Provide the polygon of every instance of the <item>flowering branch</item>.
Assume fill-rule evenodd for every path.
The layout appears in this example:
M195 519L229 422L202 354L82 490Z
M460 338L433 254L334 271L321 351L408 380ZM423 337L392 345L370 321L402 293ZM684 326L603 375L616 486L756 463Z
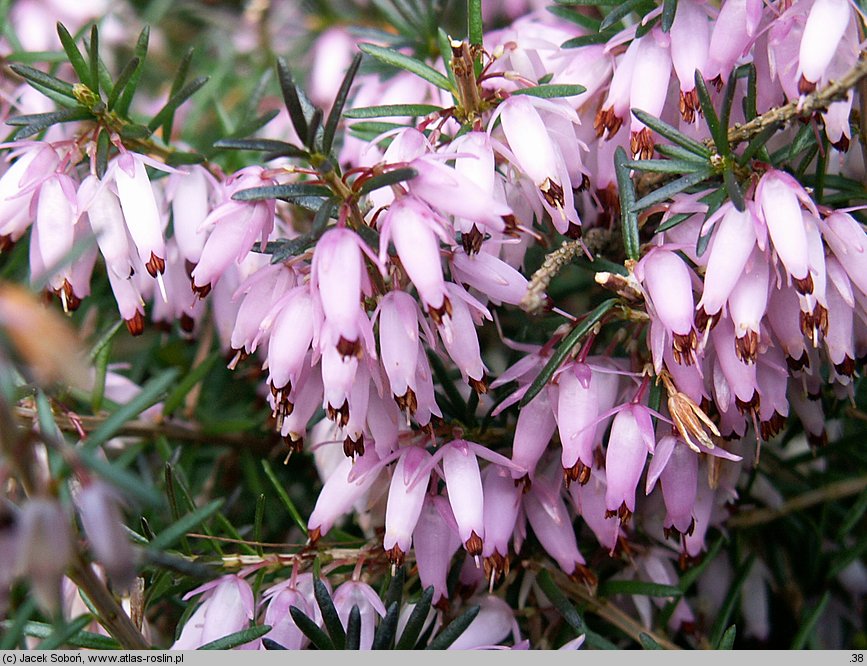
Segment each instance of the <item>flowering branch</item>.
M770 110L743 124L736 124L728 130L728 141L731 146L747 141L771 127L784 125L797 118L809 117L812 113L825 109L832 103L845 97L849 91L867 79L867 58L862 58L850 71L840 78L798 100ZM572 259L580 254L583 247L581 240L563 241L561 247L547 254L542 265L531 277L526 294L521 304L522 309L531 314L538 313L544 304L544 293L551 281ZM646 173L636 182L636 190L639 197L653 190L672 178L672 173ZM596 229L598 233L608 237L620 232L616 229ZM707 139L704 144L712 150L716 148L712 139Z
M783 125L795 119L808 117L814 112L827 109L830 104L846 97L847 93L867 77L867 58L862 57L854 67L842 77L830 83L820 90L815 91L798 100L770 110L743 124L735 124L728 132L728 140L732 145L746 141L757 135L766 129L778 124ZM706 144L713 149L713 142L709 140Z

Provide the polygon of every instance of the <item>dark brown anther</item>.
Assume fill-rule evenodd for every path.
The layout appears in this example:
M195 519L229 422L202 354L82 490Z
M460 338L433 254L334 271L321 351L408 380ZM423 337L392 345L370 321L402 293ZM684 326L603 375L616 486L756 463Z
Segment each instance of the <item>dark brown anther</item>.
M820 434L807 433L807 439L810 446L814 449L818 449L827 446L829 441L827 433L824 429Z
M488 390L487 381L486 377L483 375L481 379L468 378L468 382L471 387L480 395L486 394Z
M574 570L570 576L572 578L578 582L586 585L591 588L595 589L598 584L598 578L587 566L580 564L576 564Z
M336 348L339 354L345 359L353 357L360 358L362 354L362 348L360 340L350 341L341 336L338 341Z
M649 128L645 127L637 132L632 132L630 139L630 148L634 159L644 160L652 157L655 145L652 133Z
M708 315L703 306L697 310L695 317L695 326L700 331L712 330L718 323L721 317L721 311L713 315Z
M11 235L0 235L0 253L5 252L9 250L14 246L15 242Z
M201 286L196 285L194 280L191 280L191 286L193 293L200 299L204 299L210 292L212 287L211 283Z
M417 401L417 397L414 391L408 387L406 393L402 396L395 396L395 400L397 404L402 411L409 411L410 415L416 412L418 404Z
M694 361L694 351L697 346L697 338L695 330L692 328L688 334L673 334L672 349L674 358L677 363L681 365L692 365Z
M566 231L565 236L571 239L576 240L580 239L583 234L582 226L570 221Z
M143 313L137 310L135 314L131 319L125 320L126 327L131 335L136 336L143 334L145 323Z
M516 237L520 236L517 219L513 214L502 216L504 224L504 234L511 237Z
M64 309L67 311L72 312L78 309L81 304L81 299L76 296L70 282L65 278L63 285L54 292L61 300L64 304Z
M593 469L585 464L579 460L570 468L563 468L564 480L568 489L572 482L576 482L583 486L589 481Z
M462 247L468 256L479 252L484 239L484 235L475 224L470 231L462 233L461 238Z
M529 476L529 474L524 474L523 476L517 479L514 479L514 486L517 487L521 486L523 494L528 493L532 486L532 481Z
M483 565L486 579L496 581L501 577L508 574L510 569L510 558L501 554L495 549L493 553L488 557L484 558Z
M760 433L761 437L764 441L768 441L782 431L786 423L786 417L775 411L769 420L760 422Z
M391 549L386 549L385 552L387 560L393 565L397 567L402 565L405 558L405 554L398 545L395 544Z
M186 313L183 313L180 318L180 324L181 330L187 333L193 333L195 326L195 320L191 316Z
M552 206L561 209L565 202L564 191L561 185L553 181L549 177L540 185L539 189L546 201Z
M756 332L748 330L743 337L737 337L735 341L735 348L737 357L744 363L749 365L755 363L758 353L758 346L759 338Z
M483 547L483 540L473 531L465 544L466 549L469 554L473 556L476 556L481 554Z
M229 359L233 360L235 365L240 362L245 360L250 356L244 348L239 349L231 348L228 355Z
M738 410L741 414L745 414L746 412L754 410L758 411L760 404L760 400L758 392L754 391L750 399L746 402L737 397L735 399L735 403Z
M346 457L354 458L357 456L363 456L365 451L364 440L363 433L356 442L350 437L346 437L343 443L343 450Z
M282 420L287 416L291 415L294 410L294 405L289 399L289 395L292 387L288 381L283 387L275 387L273 383L269 383L269 387L273 398L274 404L272 414L277 420L277 424L278 430L282 425Z
M628 508L624 501L617 510L605 510L605 519L616 517L618 517L623 525L628 525L632 516L632 512Z
M798 91L800 95L807 95L815 91L816 87L816 83L808 81L803 73L798 83Z
M321 537L321 530L319 526L311 530L308 530L308 540L310 543L310 545L314 545L318 542Z
M698 98L697 89L686 92L681 91L680 96L679 108L683 120L688 123L693 123L697 114L701 113L700 103Z
M813 293L814 285L811 273L808 272L804 278L793 278L793 283L797 291L803 295L808 295Z
M828 329L828 310L820 304L816 303L813 310L812 317L815 328L822 332L823 335L827 335Z
M444 299L443 305L438 308L429 307L428 311L431 317L437 325L441 325L444 318L448 316L451 317L452 313L452 306L447 296Z
M793 371L799 371L805 368L810 368L810 361L809 356L805 350L798 359L796 359L787 355L786 360L787 366Z
M631 510L629 510L624 501L619 508L617 514L621 521L624 526L629 523L633 514Z
M848 152L850 145L850 138L843 134L842 134L839 140L831 144L837 151L844 153Z
M165 259L158 257L152 252L149 260L145 265L148 272L152 277L156 278L157 274L163 274L165 271Z
M284 442L288 449L290 455L303 452L303 445L304 443L303 438L299 438L295 439L290 435L282 438Z
M856 367L855 360L847 355L842 362L833 366L839 375L850 377L854 375Z
M594 120L594 128L597 138L602 137L607 132L606 139L609 139L617 133L621 126L623 121L617 116L612 107L607 109L600 109L597 113Z
M326 417L330 420L341 426L345 426L348 422L349 414L349 409L348 402L345 400L343 404L338 409L329 403L326 407Z

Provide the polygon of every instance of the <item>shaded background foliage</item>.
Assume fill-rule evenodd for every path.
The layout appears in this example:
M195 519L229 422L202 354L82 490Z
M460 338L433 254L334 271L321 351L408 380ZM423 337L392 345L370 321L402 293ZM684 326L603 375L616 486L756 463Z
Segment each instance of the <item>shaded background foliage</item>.
M59 497L69 504L69 450L75 448L77 417L93 441L122 437L122 445L106 447L107 463L81 458L92 474L106 477L126 495L127 536L138 546L142 595L133 601L152 628L154 646L168 646L197 606L183 597L199 584L258 562L269 563L250 576L256 594L291 574L293 561L336 582L349 577L360 560L366 577L386 601L426 603L411 561L396 572L384 558L378 531L349 518L314 546L308 546L306 522L322 484L307 453L288 456L285 444L274 431L260 390L265 374L252 362L230 371L207 322L191 337L176 323L164 331L150 325L135 339L120 327L102 266L97 266L91 295L67 320L80 334L100 374L111 364L125 364L127 378L143 387L138 406L128 410L94 393L36 380L19 340L3 333L2 383L6 424L20 440L38 423L34 439L60 437L66 444L47 447L48 466L56 477ZM776 447L765 446L759 466L746 471L726 528L708 533L708 551L697 561L684 563L673 586L622 579L631 564L629 551L615 559L597 545L586 526L576 520L579 542L600 584L593 589L559 573L531 533L504 580L493 586L495 595L507 601L531 647L556 648L583 634L588 647L865 647L863 581L839 577L852 564L861 577L865 550L867 391L859 377L852 401L823 395L831 440L826 447L804 449L800 422L791 418ZM468 18L463 3L408 1L278 3L258 15L257 3L135 1L121 7L129 25L151 26L152 45L139 85L142 106L133 106L130 119L146 124L168 97L181 55L192 45L188 81L204 73L210 80L175 112L174 125L160 141L200 155L229 174L259 160L259 152L215 148L219 140L272 135L266 125L277 113L286 118L275 69L278 56L304 84L317 37L330 26L345 26L359 39L407 49L421 61L440 60L439 29L463 39ZM101 609L85 606L76 618L49 612L33 603L29 583L20 579L11 592L2 646L32 644L116 647L115 639L97 635L92 621ZM824 180L826 204L857 205L866 199L862 183L825 174L819 153L823 140L808 126L770 158L815 188ZM473 441L502 441L513 430L516 406L491 419L478 410L477 394L464 392L458 373L444 367L437 375L446 424L460 426ZM558 274L547 293L562 310L584 313L604 302L593 275L611 267L579 257ZM442 611L453 627L416 635L419 645L453 640L472 618L472 591L461 589L462 550L449 575L451 605ZM498 313L504 336L525 343L546 343L564 320L552 312L533 319L516 308ZM7 65L25 63L53 72L67 56L60 50L30 58L15 48L12 22L4 22L3 76L12 78ZM655 3L590 4L585 17L604 33L610 22L637 20ZM767 637L761 641L740 631L756 619L745 617L743 601L768 584ZM27 239L0 255L0 277L6 284L29 282ZM488 325L480 334L488 365L500 372L522 356L503 347L496 328ZM711 612L704 613L700 574L713 579L713 566L735 572ZM619 266L630 255L629 228L615 229L600 255ZM694 603L698 625L671 632L665 624L681 595ZM107 69L115 74L134 53L135 34L107 49ZM309 628L315 646L353 645L352 620L343 637L334 622L322 636ZM525 261L526 275L532 274L563 238L553 235L551 248L533 247ZM651 627L642 626L635 606L660 599ZM138 417L139 413L160 400L166 418L151 423ZM374 57L364 57L360 71L388 74L393 70ZM401 634L382 621L382 646L401 641ZM262 635L255 628L216 647L231 647ZM712 185L732 193L723 171L707 173ZM485 29L505 26L510 17L493 14ZM356 135L369 136L373 125L345 124ZM507 386L490 391L493 405L512 392ZM779 504L766 509L768 484L778 492ZM749 578L757 561L768 571L765 579ZM320 591L318 608L327 615L329 593ZM648 242L654 219L643 227L641 241ZM554 5L560 16L577 2ZM11 3L0 3L0 18L8 15ZM45 345L65 344L60 337L44 340ZM237 41L230 38L240 24L244 31ZM853 116L853 127L860 142L858 118ZM7 466L14 448L4 450ZM711 137L721 146L719 129Z

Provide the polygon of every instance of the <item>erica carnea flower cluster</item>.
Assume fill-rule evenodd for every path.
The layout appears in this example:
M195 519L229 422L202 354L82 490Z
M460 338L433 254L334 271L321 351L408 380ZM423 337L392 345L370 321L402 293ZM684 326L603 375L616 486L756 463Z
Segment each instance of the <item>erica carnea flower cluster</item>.
M313 70L304 78L293 61L279 56L260 107L278 108L203 150L176 138L189 98L206 83L183 67L166 95L132 101L150 35L145 28L130 62L96 64L97 31L81 47L62 24L58 33L70 61L49 73L19 62L3 73L0 112L13 133L0 147L0 248L6 257L26 243L29 281L71 314L108 287L129 334L146 337L154 326L192 341L213 334L222 364L255 383L256 400L292 477L313 459L320 482L295 558L270 585L251 584L271 560L220 573L182 597L199 603L175 634L174 648L192 649L260 624L269 628L241 643L248 648L306 648L314 624L334 632L332 613L363 650L399 641L389 622L413 627L413 606L385 607L370 572L406 567L426 591L428 641L461 609L478 606L451 647L530 646L499 590L534 556L592 594L603 576L671 587L708 552L711 534L723 533L766 449L778 461L784 432L799 437L815 452L838 436L831 418L854 404L867 350L867 242L860 207L865 165L859 123L863 17L848 1L678 0L641 13L569 2L516 4L485 15L499 27L482 32L471 19L468 37L432 30L438 58L335 24L312 44ZM59 598L63 574L74 557L69 510L45 483L34 497L10 491L2 544L19 559L3 558L0 583L26 577L46 605ZM117 589L128 590L143 559L120 532L122 503L85 460L74 465L76 513L100 569ZM328 549L331 532L353 519L369 545L339 585L304 568L307 553ZM672 631L689 633L708 621L708 596L682 597L664 616ZM120 369L87 380L121 403L140 392ZM768 613L765 595L743 599L753 619ZM631 607L649 627L659 621L651 603ZM731 581L734 573L704 568L701 581ZM769 483L748 491L778 503L778 491ZM43 3L27 2L12 16L20 24ZM61 101L61 110L48 110L30 87ZM528 568L522 594L544 595ZM756 619L751 635L764 640L770 630ZM758 585L771 574L758 566L751 575ZM173 423L157 409L148 415L156 423Z

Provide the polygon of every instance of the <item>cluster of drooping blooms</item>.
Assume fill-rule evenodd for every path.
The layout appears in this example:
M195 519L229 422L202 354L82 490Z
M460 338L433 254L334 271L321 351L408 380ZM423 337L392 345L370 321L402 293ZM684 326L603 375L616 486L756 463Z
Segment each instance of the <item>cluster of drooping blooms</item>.
M355 403L396 412L388 396L418 425L426 425L437 404L421 398L419 379L429 377L422 339L434 354L439 344L475 389L482 373L474 339L471 365L449 339L450 320L469 285L478 324L485 304L519 303L523 286L502 264L519 270L529 235L514 222L548 214L556 230L571 235L604 222L615 180L610 155L626 134L617 132L632 106L668 118L686 132L701 137L693 73L696 68L724 81L766 32L764 21L788 21L792 10L776 18L747 3L726 3L715 25L706 6L686 2L669 37L655 29L618 54L627 34L605 47L582 47L572 55L555 47L575 30L535 16L518 22L502 36L504 54L491 69L492 87L499 66L505 80L534 81L553 71L552 82L570 82L579 71L587 92L564 103L542 103L510 96L487 123L502 122L496 132L472 132L435 152L411 129L395 135L385 153L368 149L357 163L411 164L420 174L404 188L371 197L381 243L379 256L369 256L367 266L393 286L384 295L375 284L343 279L340 285L352 284L351 314L342 319L312 298L320 330L328 332L337 320L349 335L304 333L313 347L327 341L352 366L359 354L368 359L367 404L342 387L333 402L324 368L330 347L312 352L321 357L323 404L337 427L326 426L321 442L344 441L344 451L361 455L354 463L335 461L320 471L327 483L309 523L314 539L329 529L337 517L387 492L384 549L398 563L413 543L420 576L444 594L447 566L458 547L483 557L490 576L507 568L509 549L520 550L527 520L545 549L566 572L591 578L576 542L572 518L579 514L604 548L613 552L628 528L642 476L649 503L641 527L650 533L680 534L685 555L699 555L707 529L725 518L724 504L734 499L741 458L753 459L748 431L765 441L780 432L792 406L814 444L825 436L819 393L826 360L833 384L845 391L864 346L864 293L858 283L865 239L862 227L847 213L819 209L792 178L772 169L764 173L742 212L727 203L700 228L707 208L697 196L677 198L667 213L689 212L694 217L664 235L635 268L636 293L643 295L651 322L648 339L654 367L669 397L661 415L647 407L647 385L627 361L582 355L561 367L550 384L519 412L509 466L484 447L459 438L428 451L435 439L390 420L379 432L367 416L367 435L376 447L362 454L363 427L347 430ZM761 111L782 101L789 76L823 84L835 71L812 61L812 30L805 29L799 71L763 70ZM518 380L517 402L551 351L543 346L498 379L494 386ZM657 140L648 129L633 119L629 147L635 157L649 157ZM353 273L366 249L351 230L341 229L327 241L353 247ZM832 143L845 151L848 129L834 126L836 104L822 117ZM277 406L287 393L272 382L274 407L291 437L294 411ZM375 301L378 329L372 337L358 303ZM675 112L666 106L672 67L681 82ZM714 237L703 259L693 251L699 231ZM727 45L702 53L694 47L711 30L714 43ZM841 70L855 62L852 49L840 48ZM840 39L851 39L853 22L848 8ZM816 3L808 23L823 20L824 4ZM305 404L299 420L305 424L319 404ZM431 482L431 469L446 485L443 497ZM552 456L550 442L558 432L561 453ZM603 110L583 124L579 120L597 105ZM420 305L400 287L411 283ZM651 508L661 500L663 511L657 518ZM390 476L380 472L396 460ZM443 263L455 284L444 278Z
M0 239L7 246L31 228L31 269L72 309L88 292L96 251L64 263L76 240L93 232L123 319L133 334L143 330L145 300L154 299L154 317L191 331L209 299L233 367L252 356L267 373L267 400L278 430L293 450L312 449L324 484L307 526L311 542L325 535L341 517L354 511L370 534L383 527L383 549L395 565L412 553L421 583L443 601L451 562L461 548L468 554L462 580L495 582L525 542L528 528L563 572L592 583L594 575L578 545L583 526L612 555L639 529L661 543L674 534L685 557L701 554L709 527L724 524L726 505L737 497L737 473L757 457L751 440L770 440L796 412L813 444L826 436L819 392L828 383L844 398L867 347L867 235L851 214L819 206L793 177L769 167L756 177L741 211L728 201L710 215L702 194L680 195L654 212L686 218L659 235L625 277L596 276L606 287L614 283L637 317L626 325L648 348L620 358L596 347L602 331L594 332L533 396L527 394L563 333L540 346L516 345L526 355L495 378L483 358L479 329L502 307L521 306L528 289L524 260L529 245L552 231L578 239L608 228L618 204L613 154L621 146L634 158L650 158L662 140L629 111L638 108L699 139L705 139L694 75L724 84L739 64L756 65L758 113L808 93L850 69L858 57L857 22L848 1L819 0L778 7L751 0L728 0L718 10L696 0L680 0L672 29L630 27L604 44L561 49L580 29L545 13L530 14L484 40L492 55L479 78L483 102L471 130L445 142L460 126L447 112L366 143L348 137L343 146L341 164L361 179L411 166L415 177L371 192L357 209L345 204L311 248L280 263L251 251L256 243L299 234L273 201L235 198L240 192L264 185L311 182L294 169L248 167L226 178L201 166L171 170L122 147L102 179L79 165L78 144L67 139L16 143L0 182ZM193 647L246 626L258 614L244 576L226 576L189 594L204 597L175 646ZM462 396L474 392L494 418L524 400L509 436L480 432L473 442L463 429L444 422L437 387L453 373ZM285 615L289 605L313 610L310 581L301 575L265 595L274 608L274 641L300 647L304 640ZM425 82L404 72L388 83L389 102L452 104ZM851 94L820 115L828 140L843 156L848 148ZM670 551L650 552L635 566L635 576L670 584ZM541 82L584 85L582 94L555 101L515 93ZM382 612L355 578L335 591L347 599L340 612L364 603L370 618ZM357 80L354 105L384 102L383 81L363 76ZM511 394L496 407L485 393L514 384ZM328 33L331 49L352 47L344 34ZM651 404L651 368L666 400ZM160 181L149 179L145 165L172 172ZM671 621L690 623L692 610L683 605ZM835 160L834 170L858 169L848 156ZM695 249L699 237L711 238L704 252ZM732 122L745 120L736 104Z
M269 641L285 649L305 649L311 641L298 625L290 609L298 610L321 628L325 626L314 589L314 576L310 573L299 573L295 566L291 577L266 588L257 606L251 585L245 578L258 568L254 566L235 574L224 575L187 593L185 600L199 597L200 604L187 622L171 649L196 649L210 642L249 627L251 620L272 627L266 635L236 648L246 650L266 649ZM449 649L470 649L491 648L508 639L514 649L528 649L529 643L522 638L511 608L503 599L482 591L466 600L466 606L479 606L479 613ZM352 609L358 609L360 621L360 649L369 650L374 646L375 630L387 611L377 592L363 579L356 573L333 590L327 578L320 579L323 590L331 597L340 622L346 629ZM442 614L432 608L424 622L424 633L435 634L442 624ZM405 603L399 608L398 631L402 631L416 604ZM584 636L565 645L563 649L575 649L581 645Z
M268 373L269 402L280 433L298 450L318 409L326 415L311 435L325 484L308 525L312 541L324 535L339 517L387 494L387 502L369 520L385 527L384 549L395 564L412 548L421 578L443 595L448 564L461 546L485 568L492 581L508 567L509 553L520 550L528 522L540 543L565 572L592 580L572 525L578 515L605 549L613 553L632 528L640 494L649 494L647 515L638 522L649 534L679 534L685 556L700 554L708 528L724 519L726 503L736 498L737 471L753 455L749 437L768 439L780 432L792 406L814 442L825 432L818 395L827 358L835 386L848 387L863 337L863 295L858 284L865 237L860 225L846 213L819 209L793 178L771 168L762 175L741 212L728 202L706 221L701 194L678 197L664 212L693 216L662 235L633 268L627 283L648 316L649 361L668 400L657 411L648 405L650 382L635 360L591 355L593 339L519 412L511 447L468 442L460 430L441 429L431 361L450 364L477 394L516 381L518 388L493 414L522 399L559 338L537 349L490 384L476 331L498 305L520 305L527 288L522 259L535 234L524 221L549 219L556 232L575 237L606 224L615 181L611 155L618 144L627 146L634 157L649 157L660 139L627 112L638 107L702 137L693 72L700 69L707 80L727 80L733 68L753 55L766 96L759 111L781 101L790 77L821 85L837 70L811 60L812 28L804 30L799 70L761 69L759 60L772 52L774 31L800 3L778 16L752 3L726 2L715 21L709 6L685 1L669 35L656 28L636 39L634 26L605 45L563 50L557 45L576 34L574 27L537 13L488 38L496 55L482 75L482 88L497 92L497 109L449 144L437 138L454 126L447 115L425 118L418 127L389 132L387 147L349 145L343 156L358 172L411 166L418 175L404 183L372 192L364 219L352 219L346 207L310 252L253 273L237 290L243 295L231 340L236 362L259 350ZM548 101L511 93L550 74L551 83L581 82L588 91L566 100ZM403 102L432 101L438 95L418 80ZM713 234L709 248L699 257L695 250L698 234ZM813 3L807 23L823 20L826 3ZM378 231L378 244L369 244L359 225ZM357 97L374 99L364 91L379 82L363 79ZM681 84L669 106L672 70ZM841 47L842 69L854 62ZM702 40L726 45L701 51ZM825 116L827 130L836 144L829 111ZM664 507L660 516L651 509L660 498ZM838 39L851 37L847 22ZM768 35L766 50L755 40Z
M684 196L671 206L695 212L681 229L674 229L638 263L634 273L648 299L651 322L649 341L656 371L670 373L678 390L719 417L719 431L726 438L743 436L749 422L764 441L781 432L791 407L799 416L812 442L819 444L825 436L820 394L823 384L831 383L840 398L850 395L857 363L867 352L867 313L864 288L865 234L860 224L847 212L818 207L792 176L770 169L762 175L742 212L727 202L703 224L703 206ZM711 244L701 256L695 250L695 237L714 226ZM687 254L689 265L677 251Z
M75 310L90 292L91 277L99 254L104 259L105 271L121 316L134 336L144 331L146 302L153 301L152 320L170 325L177 321L184 332L192 333L205 310L201 299L225 273L237 282L244 272L240 265L256 241L267 241L275 222L274 203L231 201L232 194L239 189L273 182L264 170L254 166L221 181L207 168L198 165L176 170L144 155L127 151L117 136L112 138L121 154L114 158L101 178L96 175L93 160L82 162L77 144L66 138L53 141L20 141L7 145L9 166L0 176L0 246L6 251L31 228L29 251L30 269L33 283L42 283L61 300L65 311ZM170 173L165 179L151 180L146 167ZM87 248L76 255L71 252L78 242ZM173 235L165 236L170 219ZM232 297L224 292L222 300Z

